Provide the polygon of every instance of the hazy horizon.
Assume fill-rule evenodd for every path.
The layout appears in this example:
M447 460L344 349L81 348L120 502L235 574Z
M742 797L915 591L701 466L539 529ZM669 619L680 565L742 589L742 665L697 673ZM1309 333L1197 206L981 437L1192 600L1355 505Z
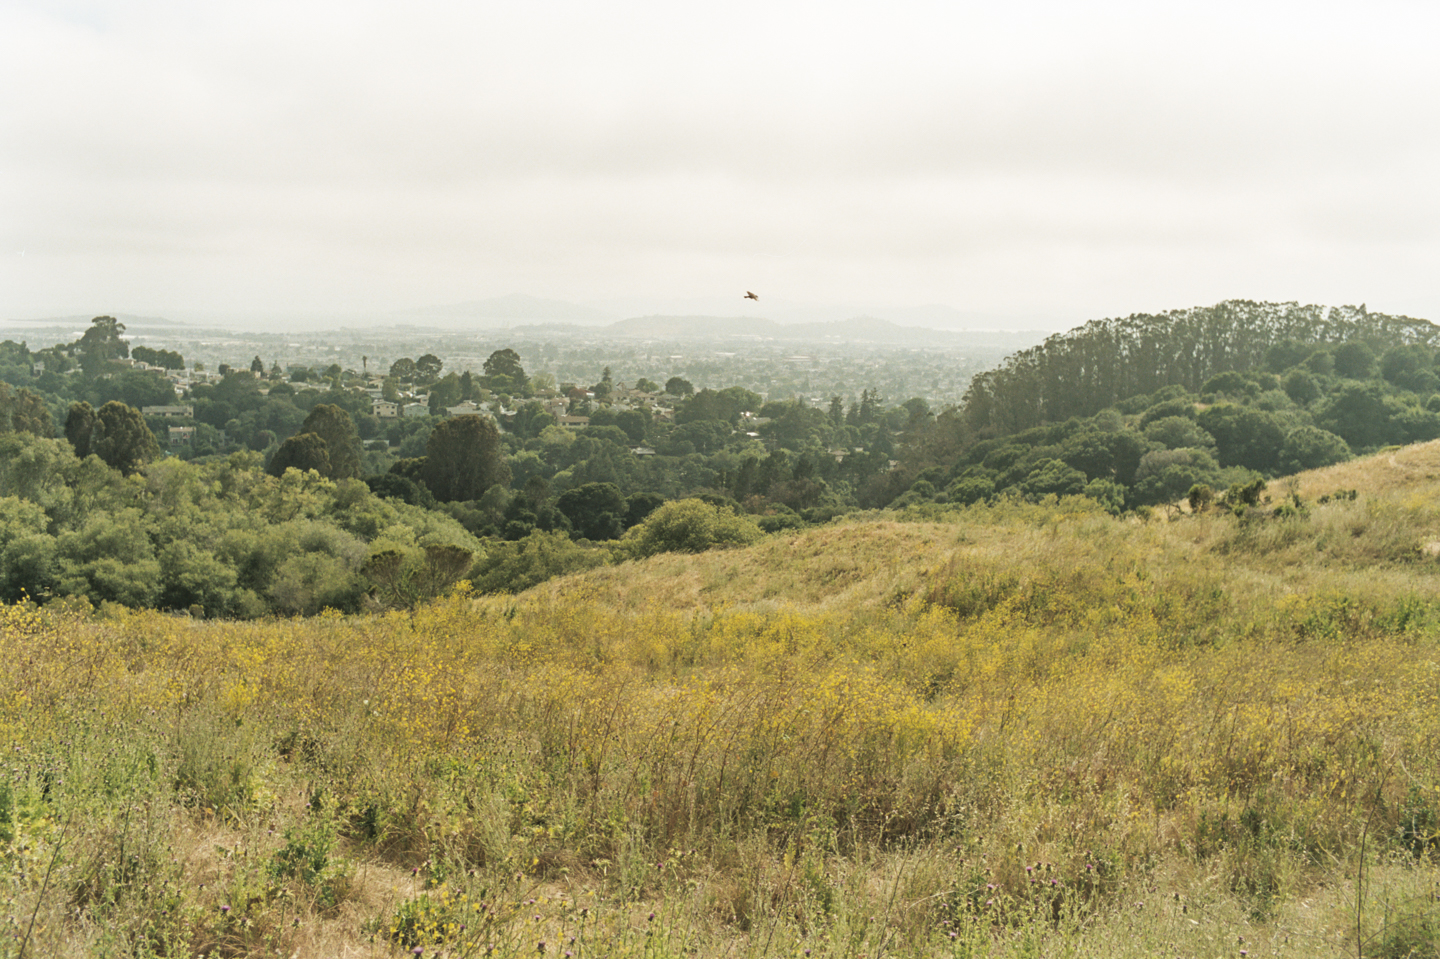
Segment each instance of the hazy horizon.
M1358 305L1390 313L1440 318L1440 295L1428 278L1440 248L1440 108L1432 52L1440 10L1410 2L1214 4L1184 9L1129 2L981 4L741 3L719 13L637 0L597 6L568 2L500 6L309 2L187 5L164 0L14 0L0 7L0 210L0 318L122 313L269 325L428 310L522 293L631 317L694 303L740 316L912 313L936 303L982 323L1058 330L1094 319L1246 299Z
M641 319L660 317L771 323L783 328L877 320L901 327L952 333L1053 333L1063 328L1044 318L1003 317L959 311L935 303L919 307L849 306L784 302L749 317L718 301L628 301L624 303L580 304L515 294L504 297L393 311L349 314L325 313L282 315L229 315L209 313L139 314L122 310L102 314L76 313L26 317L0 317L0 329L22 330L73 326L78 337L96 315L111 315L134 327L240 329L316 333L334 330L394 327L453 331L462 328L493 331L531 327L570 327L599 330Z

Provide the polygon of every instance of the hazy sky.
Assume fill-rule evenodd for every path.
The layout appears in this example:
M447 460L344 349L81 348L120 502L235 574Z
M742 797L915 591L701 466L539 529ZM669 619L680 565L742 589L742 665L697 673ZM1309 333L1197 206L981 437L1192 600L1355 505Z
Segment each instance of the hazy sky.
M0 0L0 317L113 312L169 314L387 310L520 293L591 303L627 298L735 297L735 312L763 312L769 300L918 305L1076 321L1242 298L1348 303L1440 320L1440 5L1432 2L1296 3L897 2L487 2Z

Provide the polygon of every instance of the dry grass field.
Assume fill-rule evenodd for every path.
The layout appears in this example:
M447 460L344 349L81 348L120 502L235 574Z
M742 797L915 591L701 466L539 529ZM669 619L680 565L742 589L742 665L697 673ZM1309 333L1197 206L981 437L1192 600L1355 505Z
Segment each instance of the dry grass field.
M1081 501L869 516L702 555L669 554L550 582L520 596L476 597L465 590L411 613L226 624L114 609L0 609L0 956L996 956L1434 956L1440 948L1440 559L1440 444L1425 444L1274 484L1271 508L1114 519Z

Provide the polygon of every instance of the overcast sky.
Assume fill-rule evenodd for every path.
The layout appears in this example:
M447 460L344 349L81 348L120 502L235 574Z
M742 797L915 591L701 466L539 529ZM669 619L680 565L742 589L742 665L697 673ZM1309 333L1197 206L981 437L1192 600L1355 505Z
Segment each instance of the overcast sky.
M1349 304L1440 320L1440 5L1432 2L1296 3L900 2L487 2L0 0L0 318L106 313L266 315L399 309L521 293L585 303L734 297L737 314L777 301L914 306L931 303L1065 326L1091 319L1244 298Z

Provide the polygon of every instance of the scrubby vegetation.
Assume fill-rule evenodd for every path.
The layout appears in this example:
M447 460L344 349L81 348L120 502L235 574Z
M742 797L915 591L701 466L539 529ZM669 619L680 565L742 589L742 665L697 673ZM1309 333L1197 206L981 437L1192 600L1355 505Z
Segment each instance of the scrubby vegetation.
M871 387L845 397L765 397L736 386L700 387L677 376L617 384L606 368L588 388L527 374L515 350L495 350L479 374L449 370L434 353L392 363L388 373L266 367L259 357L216 378L188 379L181 356L146 350L150 369L127 367L123 324L100 316L78 341L38 351L7 341L0 350L0 598L68 598L237 618L414 606L467 577L480 593L516 593L558 575L665 551L695 552L747 543L760 534L808 528L869 509L963 510L976 505L1082 495L1115 515L1220 502L1232 508L1254 505L1265 485L1385 447L1440 438L1440 385L1433 323L1354 309L1231 301L1211 307L1093 322L1021 353L976 378L962 405L935 414L919 396L891 406Z
M0 915L2 956L352 955L793 956L1426 956L1440 948L1440 567L1439 450L1433 443L1341 464L1272 486L1251 506L1117 518L1087 497L954 508L933 504L775 535L724 552L665 552L551 580L518 595L478 596L465 587L402 612L232 624L60 602L4 607L5 665L0 671Z

